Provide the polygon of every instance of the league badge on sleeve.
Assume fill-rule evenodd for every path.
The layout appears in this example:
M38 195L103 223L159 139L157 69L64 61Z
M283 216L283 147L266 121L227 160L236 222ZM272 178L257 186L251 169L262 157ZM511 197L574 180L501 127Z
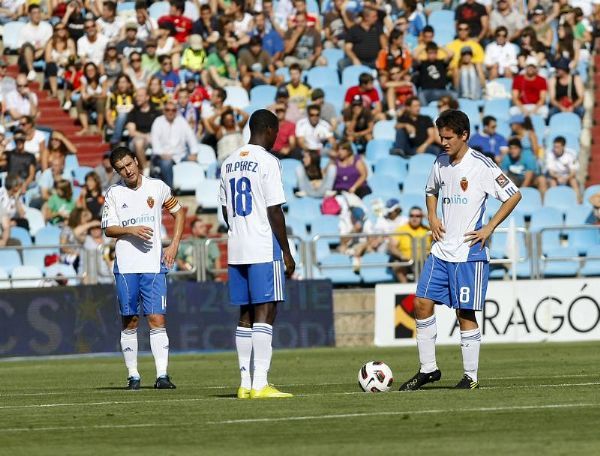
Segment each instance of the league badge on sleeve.
M502 173L495 179L498 185L502 188L504 188L509 182L508 178Z
M466 177L462 177L460 181L460 186L463 192L464 192L467 190L468 186L468 181Z
M147 199L147 203L150 209L152 209L154 205L154 200L152 196L149 196Z

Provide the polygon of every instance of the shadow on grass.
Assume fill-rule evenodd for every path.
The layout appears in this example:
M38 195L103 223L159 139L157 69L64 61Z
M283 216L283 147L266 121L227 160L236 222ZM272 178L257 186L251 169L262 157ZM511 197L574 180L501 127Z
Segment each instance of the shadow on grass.
M121 386L111 386L107 387L101 387L95 388L96 390L103 391L135 391L133 390L126 390L126 388ZM152 386L142 386L139 388L143 390L146 389L150 389L154 390L155 388Z

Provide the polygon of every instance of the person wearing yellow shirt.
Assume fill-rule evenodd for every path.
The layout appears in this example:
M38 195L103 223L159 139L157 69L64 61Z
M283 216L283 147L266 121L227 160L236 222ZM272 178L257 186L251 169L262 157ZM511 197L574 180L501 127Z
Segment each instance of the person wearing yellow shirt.
M196 82L200 81L202 71L204 70L207 57L206 51L204 49L202 37L198 34L194 34L189 36L188 40L189 46L183 53L180 65L181 65L180 72L180 77L182 81L186 82L191 79L195 80Z
M393 260L400 261L407 261L412 259L416 261L422 260L430 249L431 245L431 241L428 235L429 229L423 225L423 212L420 207L414 206L409 210L409 221L395 230L396 234L408 234L411 236L402 235L393 237L389 244L388 248ZM404 284L408 282L407 274L411 271L411 267L403 266L396 266L393 269L398 281ZM425 244L426 252L422 251L422 238L427 238ZM413 252L413 239L416 239L416 252Z
M469 24L460 21L457 26L457 38L451 42L446 46L449 51L451 51L453 56L450 65L451 69L456 68L460 59L461 51L464 47L470 47L473 54L472 62L475 64L483 64L485 55L485 52L479 43L469 37L470 31Z
M297 106L301 110L305 110L311 95L311 90L309 86L301 82L302 72L300 65L295 63L289 66L290 80L285 86L288 92L290 100L289 101Z

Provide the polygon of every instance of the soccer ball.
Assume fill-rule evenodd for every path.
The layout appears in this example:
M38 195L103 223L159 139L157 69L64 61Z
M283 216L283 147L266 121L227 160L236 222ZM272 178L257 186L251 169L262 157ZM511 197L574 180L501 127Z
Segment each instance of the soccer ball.
M358 383L362 390L366 392L386 392L390 391L393 381L393 375L389 366L380 361L370 361L361 367L358 373Z

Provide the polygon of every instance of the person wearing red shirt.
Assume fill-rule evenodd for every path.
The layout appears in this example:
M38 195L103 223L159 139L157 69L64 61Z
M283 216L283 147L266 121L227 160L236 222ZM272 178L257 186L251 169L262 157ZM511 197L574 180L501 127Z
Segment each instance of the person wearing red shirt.
M286 113L286 107L282 104L275 104L274 109L279 121L279 131L271 152L280 159L285 158L292 158L300 160L302 159L302 152L297 147L295 132L296 127L294 123L285 119Z
M373 76L368 73L362 73L359 77L359 85L350 87L345 94L344 104L344 108L348 108L356 94L357 95L361 96L365 107L371 108L371 112L377 121L385 117L382 113L382 106L378 92L374 87L373 83L374 79Z
M160 24L165 22L172 23L175 28L175 39L180 43L185 43L188 37L191 33L193 24L192 20L184 15L185 6L185 2L181 0L171 0L170 5L169 14L165 16L160 17L158 21L159 27Z
M513 81L512 92L512 97L513 107L510 108L510 115L539 115L546 119L549 111L546 103L547 87L546 79L538 75L538 63L536 57L528 57L526 61L526 68L524 74L516 75Z
M310 13L307 10L306 0L294 0L293 4L295 9L295 14L290 17L288 27L292 29L296 27L296 15L304 13L306 16L306 26L310 28L313 27L319 32L321 31L321 26L319 18L317 15Z

